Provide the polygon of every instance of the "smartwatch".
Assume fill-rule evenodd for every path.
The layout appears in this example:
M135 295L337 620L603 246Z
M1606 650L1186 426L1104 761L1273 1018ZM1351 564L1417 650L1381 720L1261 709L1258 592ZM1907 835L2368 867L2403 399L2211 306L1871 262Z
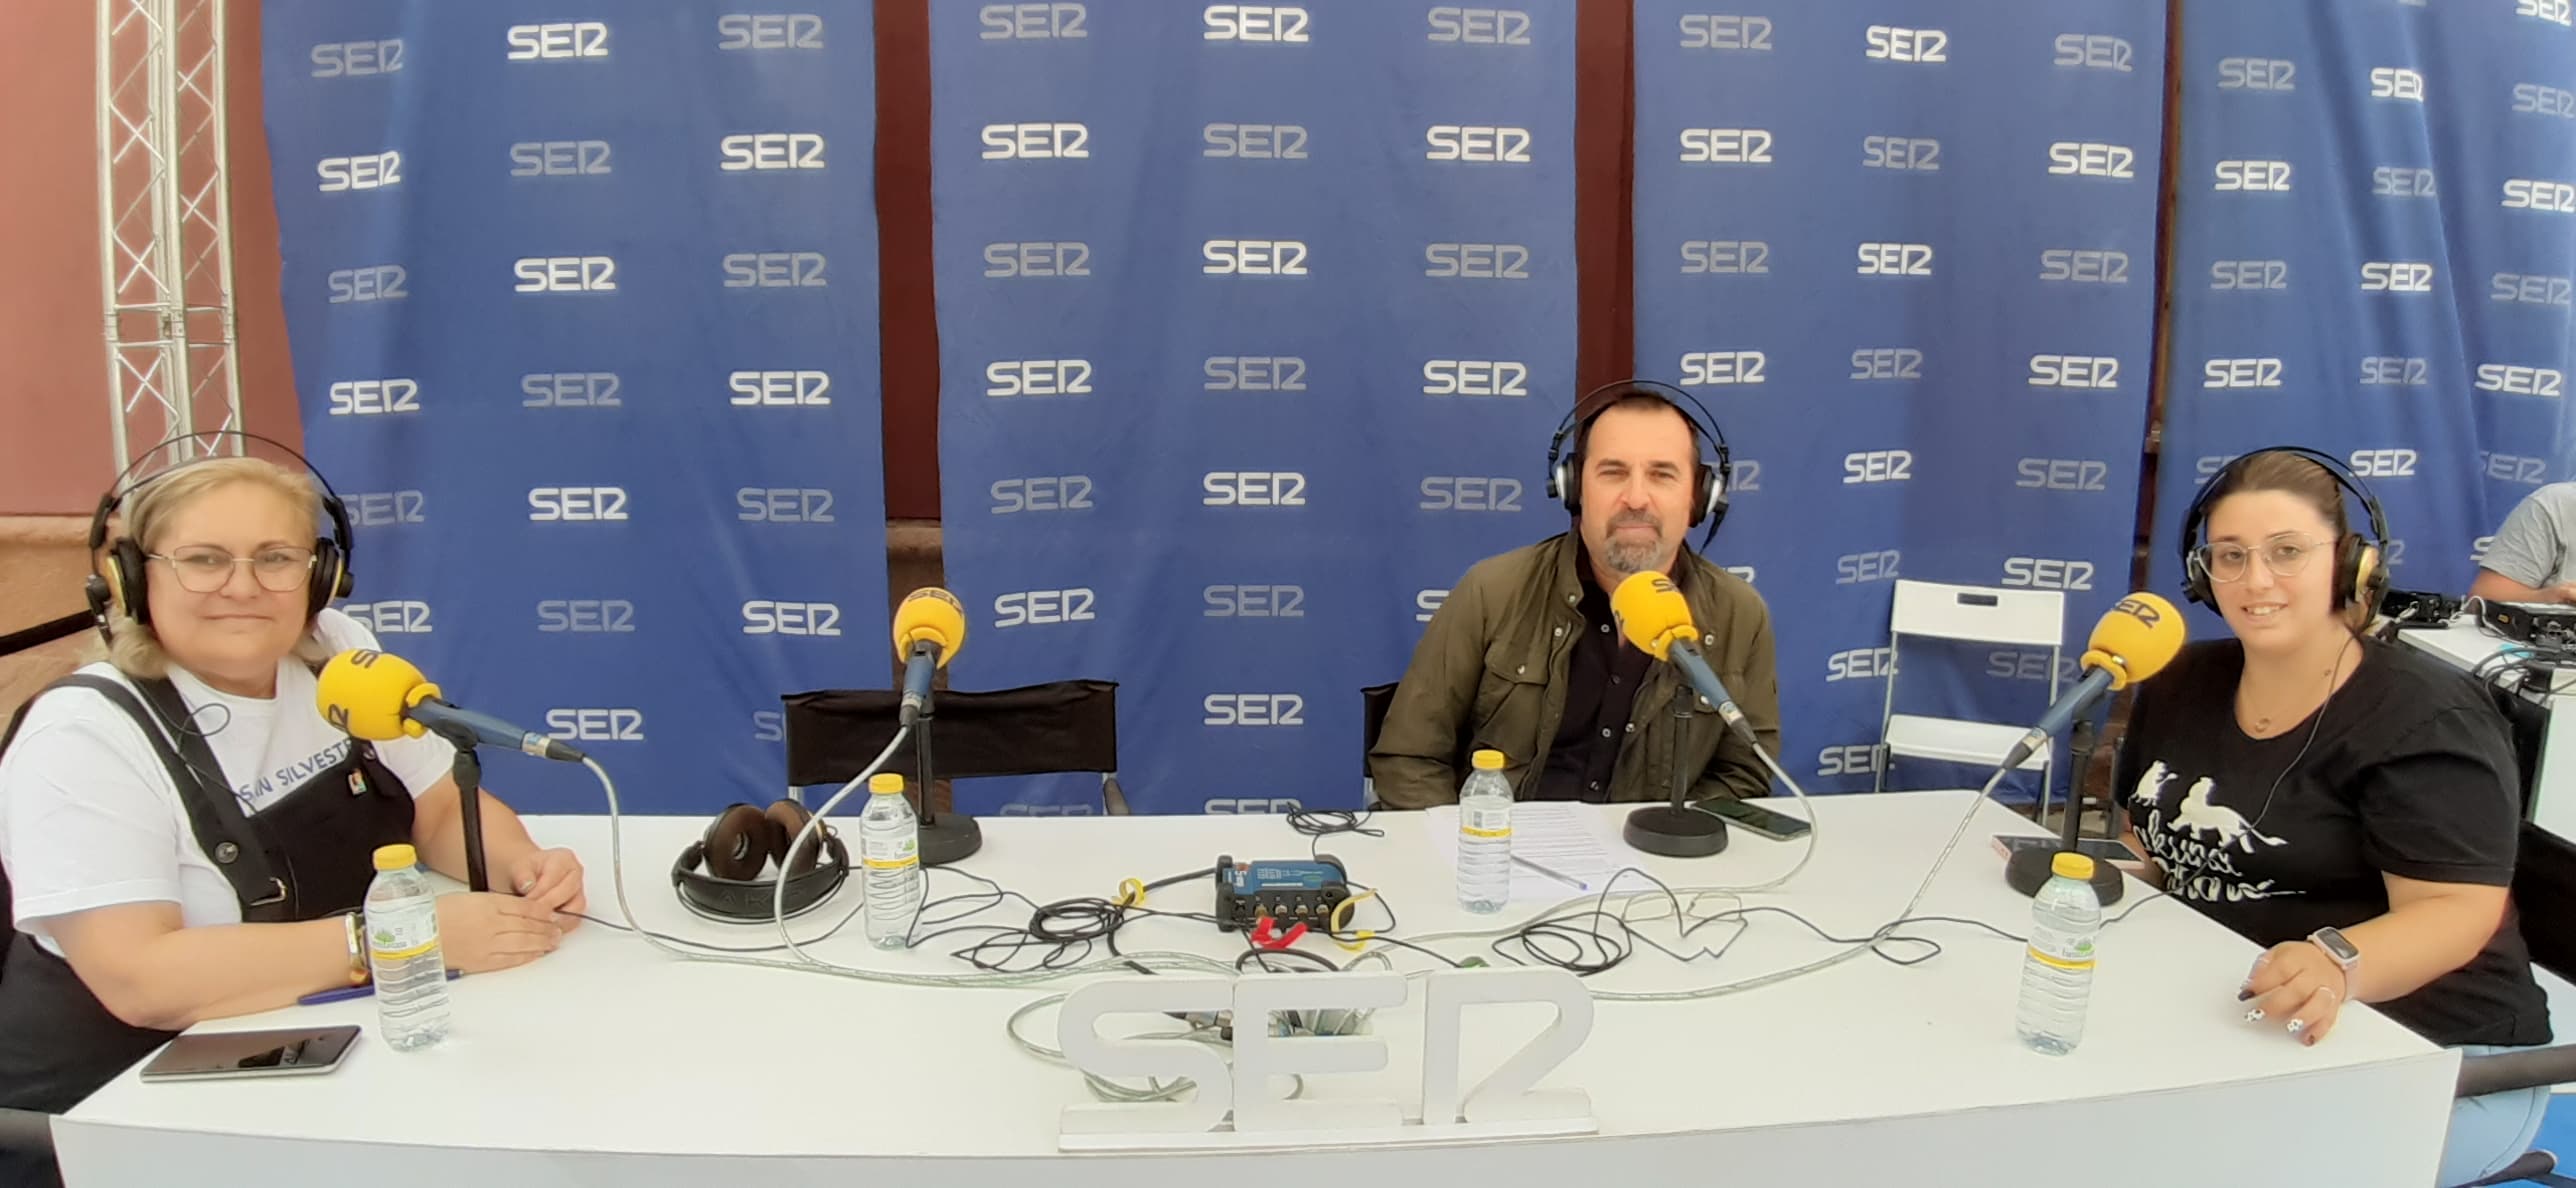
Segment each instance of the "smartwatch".
M2319 948L2342 969L2349 983L2361 958L2359 950L2336 928L2330 926L2319 929L2306 938Z

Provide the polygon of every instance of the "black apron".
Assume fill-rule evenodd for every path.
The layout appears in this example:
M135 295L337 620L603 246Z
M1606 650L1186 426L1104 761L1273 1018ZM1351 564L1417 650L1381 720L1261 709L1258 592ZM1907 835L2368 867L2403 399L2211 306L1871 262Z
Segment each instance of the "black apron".
M410 842L415 808L409 791L377 757L370 743L355 740L345 758L290 789L254 818L245 814L203 737L192 730L164 730L160 724L191 722L182 698L167 681L137 681L144 700L111 678L76 674L46 687L76 685L100 691L136 719L177 785L198 844L237 890L245 923L309 921L359 909L374 875L372 854L380 845ZM66 1111L178 1033L130 1026L109 1012L64 960L10 927L12 918L0 914L0 927L8 930L7 956L0 963L0 1106L59 1113ZM0 742L4 751L18 724L14 718ZM5 902L5 878L0 878L0 902Z

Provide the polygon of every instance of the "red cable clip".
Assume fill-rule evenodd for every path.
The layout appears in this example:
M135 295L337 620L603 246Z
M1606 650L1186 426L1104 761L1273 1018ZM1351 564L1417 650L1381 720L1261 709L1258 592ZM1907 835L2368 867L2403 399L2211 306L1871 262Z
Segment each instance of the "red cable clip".
M1276 933L1276 919L1267 915L1260 916L1249 938L1254 948L1273 951L1288 949L1307 935L1310 926L1304 922L1299 922L1284 934Z

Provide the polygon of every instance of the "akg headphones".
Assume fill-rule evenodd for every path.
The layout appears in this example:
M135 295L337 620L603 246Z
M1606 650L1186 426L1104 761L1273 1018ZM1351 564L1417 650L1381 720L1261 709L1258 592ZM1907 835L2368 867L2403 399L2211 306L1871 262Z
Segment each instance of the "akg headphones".
M2301 456L2318 463L2342 489L2361 501L2366 513L2371 535L2366 541L2359 533L2347 531L2337 545L2332 607L2340 611L2357 599L2368 598L2376 605L2376 587L2386 579L2381 562L2388 532L2381 504L2344 462L2320 451L2298 446L2276 446L2252 451L2232 461L2197 494L2187 510L2178 541L2184 576L2184 590L2189 600L2218 610L2211 579L2195 551L2216 493L2252 459L2271 452Z
M786 850L811 819L811 812L794 800L780 799L765 809L740 801L726 808L696 840L682 851L672 869L673 885L683 905L702 916L726 922L757 923L775 920L776 880L761 877L773 863L786 883L784 908L788 917L798 916L827 900L846 880L850 860L843 840L827 824L792 857Z
M1580 515L1582 464L1581 439L1594 419L1620 399L1639 394L1661 399L1681 414L1692 429L1694 438L1712 442L1716 456L1714 464L1696 454L1689 527L1707 526L1702 539L1703 547L1725 517L1733 478L1728 441L1698 398L1675 386L1648 379L1629 378L1602 385L1582 395L1562 419L1548 449L1548 496L1559 501L1570 514ZM1579 441L1570 455L1563 451L1569 436ZM1607 393L1617 393L1613 399L1600 399Z
M170 438L151 447L117 476L97 507L88 535L88 548L94 558L105 548L105 574L92 573L84 582L84 594L103 637L110 634L114 615L120 611L130 614L139 626L151 624L146 579L148 562L139 543L121 534L111 543L107 538L108 523L116 509L136 492L180 471L223 455L189 460L125 485L125 480L167 446L211 436L231 436L268 443L297 460L319 485L321 505L330 522L331 536L314 540L314 565L306 613L308 618L353 589L353 576L349 564L352 535L346 508L327 479L299 452L273 439L245 431L219 430Z

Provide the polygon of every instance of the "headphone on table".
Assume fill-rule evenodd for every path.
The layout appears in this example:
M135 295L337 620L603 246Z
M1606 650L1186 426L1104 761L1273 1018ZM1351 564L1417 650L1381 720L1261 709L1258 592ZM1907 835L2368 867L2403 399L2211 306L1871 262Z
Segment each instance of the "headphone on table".
M710 823L703 835L683 849L672 869L673 884L682 904L701 916L725 922L758 923L775 920L778 880L761 877L774 863L785 883L785 913L792 919L827 900L846 881L849 853L835 830L826 825L793 856L787 853L790 844L812 818L810 810L795 800L779 799L765 809L742 801L731 805Z
M1593 421L1609 407L1630 396L1647 396L1662 400L1682 415L1696 439L1714 443L1716 457L1713 464L1696 450L1689 527L1705 525L1703 548L1725 517L1733 476L1728 442L1703 403L1683 389L1651 379L1628 378L1599 386L1580 397L1561 421L1549 446L1547 490L1549 497L1560 501L1570 514L1580 515L1582 459L1581 441ZM1564 448L1569 437L1577 438L1576 448L1568 454ZM1614 399L1599 399L1606 393L1618 392Z
M121 534L111 542L106 535L113 512L139 490L191 467L225 456L216 455L185 461L126 485L124 481L165 447L206 437L229 436L268 443L295 459L317 481L322 508L330 522L331 535L313 541L313 570L306 613L309 619L334 599L348 595L354 586L349 561L353 539L346 507L329 482L301 453L272 438L239 430L216 430L170 438L154 445L117 475L95 511L86 542L93 558L105 549L104 574L94 572L84 581L84 594L103 637L111 634L113 618L119 611L130 615L138 625L150 626L146 573L149 564L139 542Z
M2366 540L2359 533L2347 531L2336 545L2333 608L2340 610L2365 597L2376 605L2376 588L2387 580L2382 560L2388 533L2382 505L2344 462L2320 451L2298 446L2275 446L2252 451L2228 463L2194 498L2186 513L2178 541L2184 573L2183 588L2189 600L2218 610L2212 582L2195 547L2217 493L2250 460L2265 454L2292 454L2318 463L2343 490L2359 500L2365 508L2371 536Z

